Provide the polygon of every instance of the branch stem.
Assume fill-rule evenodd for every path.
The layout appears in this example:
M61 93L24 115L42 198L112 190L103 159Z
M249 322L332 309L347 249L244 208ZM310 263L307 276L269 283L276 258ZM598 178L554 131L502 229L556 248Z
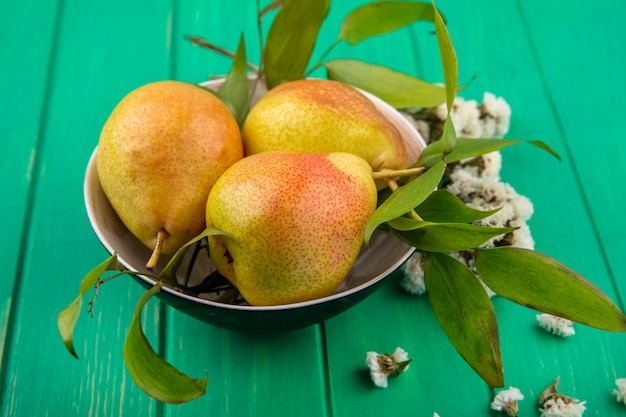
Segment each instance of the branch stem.
M232 59L235 57L235 53L231 51L221 47L198 36L185 35L185 39L189 40L193 45L203 47L219 54L223 55ZM250 70L256 73L259 73L259 68L253 64L247 61L246 65Z
M321 67L323 65L323 61L328 55L344 38L340 35L328 48L321 56L317 62L308 70L304 76L304 78L309 77L316 69Z
M372 172L372 176L374 180L382 179L386 179L405 176L418 175L425 171L425 167L421 166L420 167L410 168L398 170L384 169L381 171L376 171Z

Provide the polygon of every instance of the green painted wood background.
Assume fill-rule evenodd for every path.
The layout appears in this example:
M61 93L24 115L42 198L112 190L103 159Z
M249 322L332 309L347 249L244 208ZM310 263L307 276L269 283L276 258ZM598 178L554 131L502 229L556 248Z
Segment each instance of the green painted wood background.
M154 1L0 0L0 181L2 193L0 200L0 416L293 416L431 416L436 411L442 417L488 415L493 392L464 364L440 330L425 297L412 297L400 290L396 273L380 291L350 311L317 326L272 337L249 336L205 325L153 300L144 315L147 336L169 360L184 371L198 377L208 371L209 387L206 396L189 404L169 407L150 399L133 384L122 362L121 349L132 311L143 290L130 280L116 280L102 288L93 320L84 313L76 332L79 362L68 356L56 331L56 315L75 295L80 278L106 255L89 226L82 201L82 175L105 119L119 98L143 83L168 78L197 82L228 70L229 61L189 44L182 35L195 33L233 50L241 31L246 32L252 61L257 59L254 1L160 0ZM626 216L624 115L626 111L626 61L623 56L625 2L617 0L581 1L508 0L439 0L458 54L461 82L478 75L461 96L480 100L485 90L506 98L513 110L509 138L542 139L564 156L561 163L528 145L504 151L503 178L534 202L535 213L530 223L537 249L558 259L594 281L623 307L626 299ZM557 375L562 392L587 401L585 416L624 416L626 408L610 395L616 378L626 376L626 335L606 333L578 325L572 338L560 339L537 328L533 311L494 299L500 323L506 385L518 386L527 397L520 405L522 416L538 415L536 398ZM394 34L375 38L353 48L341 45L333 55L389 65L432 81L443 80L431 25L417 24ZM399 345L415 359L409 370L384 390L373 387L363 361L368 350L391 351ZM326 46L336 37L342 16L366 0L334 0L319 43Z

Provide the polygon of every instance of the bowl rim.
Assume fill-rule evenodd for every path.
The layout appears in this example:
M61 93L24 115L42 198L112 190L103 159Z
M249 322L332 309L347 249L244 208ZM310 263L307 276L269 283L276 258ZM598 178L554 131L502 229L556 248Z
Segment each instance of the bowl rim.
M375 285L387 277L408 259L416 251L414 247L406 245L406 252L384 271L371 279L354 287L323 297L301 302L286 304L263 306L228 304L190 295L179 291L164 281L161 290L174 296L197 304L201 304L211 307L230 310L256 312L289 310L323 304L345 298ZM96 207L93 206L89 196L91 184L89 180L92 174L100 187L95 160L98 146L92 152L85 170L83 188L84 201L89 221L102 246L112 255L116 252L104 235L96 218ZM410 131L421 146L425 147L426 143L415 127L405 118L400 116L391 123L404 125L402 131ZM397 109L376 96L354 86L379 108L384 108L387 112L398 113ZM159 281L141 273L132 274L153 287ZM221 78L200 83L200 86L209 88L220 85L225 80ZM132 270L131 264L118 253L117 260L125 267ZM386 233L386 232L378 230L374 233Z

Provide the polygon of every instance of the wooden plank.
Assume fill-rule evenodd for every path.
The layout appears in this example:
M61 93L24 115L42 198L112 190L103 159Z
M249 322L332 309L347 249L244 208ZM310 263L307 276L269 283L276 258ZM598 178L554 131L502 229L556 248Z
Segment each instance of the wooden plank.
M206 397L182 406L165 407L169 415L186 415L210 411L217 415L280 415L288 413L302 415L324 415L327 409L323 336L322 329L317 326L287 334L260 338L252 338L200 324L177 312L172 312L168 317L168 359L188 372L206 366L207 358L213 358L213 364L209 371L209 386ZM246 34L248 53L254 63L257 53L254 11L252 7L225 3L218 5L212 5L210 9L199 9L187 16L188 9L183 5L177 15L178 20L175 26L180 33L173 39L181 39L184 33L195 33L231 50L235 49L239 31ZM176 66L174 77L191 81L200 81L206 75L227 72L230 62L207 51L197 51L182 42L175 46L179 62L185 63ZM314 62L323 51L338 35L339 22L352 9L365 1L353 1L334 4L323 29L313 58ZM389 49L376 48L378 54L374 57L379 63L389 59L393 52ZM332 56L355 56L352 49L342 44ZM221 27L215 16L240 16L227 26ZM180 355L179 351L196 350L203 352L198 355ZM358 54L372 58L372 50L362 48ZM249 370L243 373L235 366ZM265 30L270 25L268 20L264 24ZM248 401L237 401L238 398L248 398ZM409 38L403 37L401 42L408 42ZM202 335L190 340L190 335ZM213 378L220 381L212 385Z
M58 47L55 51L41 135L38 164L33 171L37 174L30 231L22 264L20 296L12 322L13 329L1 402L0 415L154 415L160 406L148 399L130 380L122 362L122 346L128 324L136 302L144 290L128 280L108 283L101 289L94 320L89 320L85 308L76 335L77 349L82 358L78 363L66 352L56 329L56 314L75 297L81 277L107 256L90 229L84 209L82 190L83 173L88 159L97 142L101 126L117 101L132 88L146 82L166 77L169 69L168 42L170 2L156 2L147 7L139 3L108 2L106 6L71 0L63 3L59 22ZM145 319L148 337L158 343L158 302L147 307ZM29 24L14 34L22 43L31 36ZM38 68L30 68L27 73L38 79ZM17 53L13 59L19 62L21 55Z
M454 2L438 2L449 22L449 28L459 56L461 83L476 72L479 76L461 96L481 100L483 91L490 91L507 99L513 108L511 137L543 139L563 155L568 146L557 122L562 110L555 114L541 76L541 69L525 36L525 28L514 3L481 1L472 3ZM623 335L605 333L579 326L575 338L565 341L548 334L537 327L533 312L497 298L495 304L500 323L506 382L522 389L528 398L521 403L522 414L535 413L537 396L557 375L561 375L563 392L589 401L589 413L595 415L618 415L622 410L610 395L614 380L623 366ZM530 197L536 209L531 225L538 249L560 259L591 278L612 296L616 296L592 222L580 220L589 218L583 194L576 180L574 164L567 159L561 165L536 149L521 147L505 151L503 177L521 193ZM375 409L372 414L379 414L385 406L375 404L390 404L388 410L401 413L412 406L424 413L480 415L489 407L490 397L480 393L480 382L457 377L450 372L459 368L443 362L456 356L454 352L441 351L446 341L440 341L435 349L422 353L429 356L429 363L419 369L426 375L443 373L449 377L427 382L407 381L410 372L415 372L415 366L394 382L393 391L382 393L376 402L364 396L358 404L365 410ZM357 308L328 323L329 333L337 321L357 340L372 338L377 331L382 341L394 344L412 346L406 335L416 333L409 320L396 313L398 291L387 288L390 298L377 294ZM431 81L441 81L441 71L437 64L436 45L425 36L417 41L421 62L433 62L424 65L424 76ZM553 31L562 33L564 39L554 45L579 45L566 27L554 23L554 16L563 14L561 8L545 14L545 28L550 23ZM345 398L346 381L337 377L338 383L331 383L333 398ZM437 323L431 320L420 329L428 341L437 330ZM349 414L352 410L340 401L333 401L336 415ZM540 9L521 2L528 10L528 20L534 21ZM574 105L578 100L562 90L563 101ZM353 369L357 369L358 361L344 356L345 361L351 360ZM548 79L563 77L562 68ZM562 56L553 55L550 62L561 62ZM341 353L336 356L330 363L341 363ZM546 192L546 177L554 185ZM450 390L460 399L450 402ZM367 315L369 327L359 323ZM422 394L409 401L410 392ZM574 83L561 79L562 83L571 87ZM587 92L595 84L589 78ZM391 327L380 331L381 323ZM361 315L356 314L356 309L363 309ZM597 38L606 38L601 31ZM564 214L563 201L568 203ZM596 110L595 121L601 115ZM575 142L584 143L581 136ZM394 390L404 390L401 396ZM473 400L465 400L468 393ZM572 3L568 10L577 8ZM417 350L427 345L422 343Z
M622 182L626 160L626 145L622 139L623 124L620 116L626 108L623 101L626 84L623 74L626 69L626 61L621 52L626 30L620 19L624 12L625 5L621 2L603 0L589 7L569 3L564 9L536 1L519 3L541 71L548 83L553 105L559 112L559 126L565 136L568 155L576 165L576 175L584 190L585 203L588 205L616 285L622 284L621 274L626 267L626 260L622 254L624 233L626 221L622 213L626 195ZM626 287L620 285L621 299L626 299ZM554 15L560 18L554 23ZM594 30L588 30L591 24Z
M550 250L562 252L561 257L596 283L616 300L623 299L625 289L620 275L624 264L619 236L623 238L624 220L619 208L625 197L619 174L623 169L624 147L620 132L622 124L616 119L607 118L607 109L611 109L611 114L619 114L625 109L620 99L626 89L622 76L624 61L613 57L609 52L620 50L625 31L617 17L623 14L624 4L616 2L594 3L593 9L572 3L557 9L543 2L518 2L537 64L538 71L545 79L546 96L555 112L554 121L563 141L564 155L574 167L569 182L576 182L581 190L581 208L572 212L572 202L566 193L555 195L552 210L553 234L545 227L547 235L542 241L550 244ZM587 401L587 414L607 416L623 415L623 408L610 394L616 378L622 377L626 371L626 359L623 354L623 347L626 340L624 334L609 334L578 326L576 336L566 344L559 340L539 339L536 345L542 354L540 366L553 371L543 373L544 386L554 374L561 373L562 390ZM614 80L611 91L598 88L606 80ZM592 138L597 135L604 143L596 147ZM551 192L559 190L562 183L555 181L556 187L551 187ZM593 30L585 30L582 25L588 25L594 21ZM523 338L524 334L514 337L516 343ZM561 223L564 216L568 223Z
M57 14L57 2L48 2L43 5L32 2L24 2L19 8L2 1L0 5L3 11L3 28L0 34L0 63L0 93L3 115L0 119L0 131L2 135L3 154L0 166L0 182L4 195L0 200L0 228L3 237L0 243L0 265L3 265L3 284L0 288L0 368L2 367L7 333L12 312L15 283L19 278L19 261L22 249L24 220L30 204L29 193L33 178L33 170L37 156L36 148L40 132L50 58L54 36L55 21ZM25 37L39 39L31 48L24 48ZM42 12L34 15L31 10L36 7ZM39 72L35 77L34 68ZM20 85L21 89L16 89L15 85Z
M324 415L327 409L323 357L322 335L319 326L276 335L252 336L217 328L200 322L172 309L167 309L167 342L166 349L168 360L184 371L194 375L207 369L209 380L206 396L187 404L165 407L165 415L180 416L210 413L214 415ZM236 50L240 32L245 33L247 50L250 61L258 64L259 50L256 29L256 12L253 2L239 3L225 2L200 6L190 2L182 2L177 13L174 38L177 64L172 77L192 82L201 82L210 75L223 74L229 70L231 61L210 51L194 47L183 39L184 34L195 34L232 51ZM270 21L265 20L263 24L267 30ZM180 352L195 352L189 355Z
M574 21L586 20L585 10L570 2L566 8L554 8L542 15L545 2L518 2L525 10L525 20L514 3L484 1L466 5L454 2L448 10L441 4L450 20L449 26L459 55L461 74L477 73L478 77L462 96L481 100L483 91L490 91L507 99L513 110L512 127L508 137L542 139L564 156L563 164L555 163L549 156L529 147L520 147L504 151L503 178L534 202L536 212L530 223L537 249L558 259L587 276L614 298L616 294L594 224L602 214L589 212L585 200L588 187L593 187L591 180L581 188L575 175L586 167L586 160L571 158L567 150L573 146L582 147L587 138L563 132L561 120L575 114L580 91L592 91L596 79L585 78L585 84L581 84L579 71L567 72L563 65L552 67L547 78L545 66L563 62L583 41L593 31L601 39L606 39L608 26L578 33L569 25L567 16L574 15ZM589 415L617 415L623 411L610 395L615 379L624 365L623 351L624 335L606 333L578 326L576 336L569 340L560 340L538 328L532 311L515 306L498 298L495 302L500 324L506 383L521 388L528 398L521 403L521 413L533 413L540 393L556 376L561 375L563 392L588 401ZM544 47L550 33L560 33L560 38L550 50L551 58L538 60L533 48ZM605 120L604 114L599 108L586 114L590 120ZM555 83L570 87L576 84L579 88L567 90L563 88L557 96L551 88ZM536 34L531 33L534 43L529 43L526 24L532 21ZM594 62L597 53L589 49L584 61ZM572 45L570 52L564 52L563 45ZM586 101L596 103L595 98L588 97ZM542 32L539 28L550 28L550 32Z
M168 343L166 350L170 361L185 372L198 376L206 370L209 380L206 395L190 403L165 407L165 414L169 416L184 416L211 413L215 415L257 415L261 416L284 415L320 416L326 414L327 408L322 346L322 336L319 326L283 333L264 335L252 335L216 328L188 317L179 312L173 311L168 316Z
M456 352L439 327L426 297L410 295L400 288L401 273L396 273L389 277L386 285L365 301L341 315L326 322L329 374L333 416L425 415L430 417L435 412L442 416L463 412L469 415L483 415L490 401L490 391ZM393 353L396 347L402 347L413 361L406 372L394 379L390 379L388 388L378 388L372 382L365 362L366 352Z
M436 412L443 416L459 414L461 409L463 415L481 415L490 401L490 391L456 352L439 327L426 298L411 296L399 288L400 273L388 278L388 284L373 296L356 307L326 323L329 382L332 404L332 415L338 416L415 415L431 415ZM369 41L361 46L372 56L379 57L376 62L418 76L424 76L423 67L440 66L438 53L433 56L420 53L414 38L424 39L436 45L432 24L418 23L407 29ZM365 362L366 352L391 353L397 346L405 349L414 360L407 372L396 379L389 381L389 387L385 389L377 388L371 381Z

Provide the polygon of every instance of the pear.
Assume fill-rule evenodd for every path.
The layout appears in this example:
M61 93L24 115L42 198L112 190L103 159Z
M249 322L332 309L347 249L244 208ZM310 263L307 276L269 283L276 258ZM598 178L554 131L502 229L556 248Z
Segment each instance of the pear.
M332 294L348 273L356 259L362 246L365 225L375 209L377 200L377 192L370 165L361 157L348 153L315 153L288 151L270 151L246 157L229 168L216 182L207 200L206 223L229 234L209 236L210 258L216 269L236 286L246 301L253 305L282 305L310 300Z
M361 156L369 163L373 171L396 170L405 169L408 165L407 151L400 132L366 96L356 89L340 82L320 79L304 79L284 83L271 90L254 105L246 119L242 133L246 156L272 150L289 150L313 152L349 152ZM378 186L383 189L387 182L381 181Z
M193 84L169 80L147 84L132 91L119 102L106 121L102 129L96 154L97 172L103 189L113 208L130 231L154 253L147 263L149 270L155 267L160 253L172 253L204 230L206 201L213 184L226 169L243 157L243 145L238 124L225 105L211 93Z

